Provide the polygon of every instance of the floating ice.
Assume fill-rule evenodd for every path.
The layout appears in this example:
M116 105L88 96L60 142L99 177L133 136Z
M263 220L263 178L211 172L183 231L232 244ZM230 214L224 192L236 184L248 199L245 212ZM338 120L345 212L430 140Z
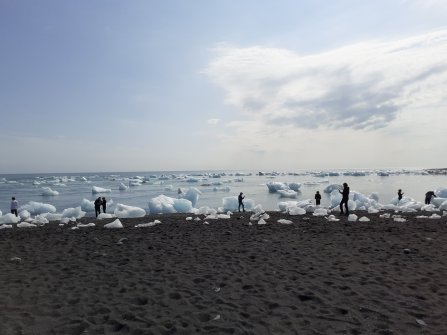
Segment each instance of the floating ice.
M160 195L160 196L150 199L148 204L149 210L151 214L180 213L188 213L192 212L193 207L191 201L187 199L177 199L165 196L166 195Z
M8 213L0 217L0 224L9 224L16 223L20 222L20 217L16 217L15 215L11 213Z
M215 187L214 186L213 191L218 192L216 191L226 192L230 192L231 188L227 186L225 187Z
M59 195L59 192L51 189L50 187L42 187L42 196L55 196Z
M20 211L26 210L33 215L36 215L44 213L55 213L56 211L56 207L50 204L46 204L38 202L30 201L29 203L24 205L19 208L19 212Z
M280 182L270 182L266 184L270 193L275 193L279 190L288 190L289 188L286 183Z
M104 225L104 228L113 229L120 228L124 228L124 227L119 219L116 219L116 220L110 223Z
M120 183L119 188L120 191L124 191L129 189L130 188L123 183Z
M95 186L93 186L92 189L92 194L103 193L111 193L111 189L107 189Z
M121 218L136 218L143 217L146 215L146 211L144 209L137 207L130 206L122 204L117 204L114 213L116 217Z
M62 217L67 217L71 218L72 217L78 219L79 219L85 216L86 212L82 211L80 206L75 208L70 208L64 209L62 213Z

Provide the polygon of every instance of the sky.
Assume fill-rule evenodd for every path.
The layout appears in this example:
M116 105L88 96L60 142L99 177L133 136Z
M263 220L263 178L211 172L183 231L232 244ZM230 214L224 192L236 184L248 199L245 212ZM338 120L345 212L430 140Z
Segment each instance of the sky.
M447 1L441 0L186 0L63 0L0 0L0 173L222 170L280 171L385 168L447 168Z

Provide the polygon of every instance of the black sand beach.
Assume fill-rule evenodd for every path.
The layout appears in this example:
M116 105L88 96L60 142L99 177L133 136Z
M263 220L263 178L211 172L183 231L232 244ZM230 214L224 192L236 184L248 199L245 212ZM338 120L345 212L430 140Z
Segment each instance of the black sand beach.
M416 214L402 214L408 222L394 222L374 214L362 213L372 222L348 222L345 216L338 222L327 222L323 217L305 216L291 216L277 212L268 212L271 216L266 225L248 225L250 213L234 214L231 219L208 220L209 226L200 221L185 221L189 214L147 216L141 219L122 219L125 229L104 229L103 225L113 220L98 221L88 217L77 222L94 222L98 226L74 230L51 223L39 228L17 228L0 230L0 334L278 334L447 334L447 215L437 220L415 218ZM134 228L136 224L149 222L156 219L163 223L147 228ZM281 224L276 221L281 218L291 220L293 224Z

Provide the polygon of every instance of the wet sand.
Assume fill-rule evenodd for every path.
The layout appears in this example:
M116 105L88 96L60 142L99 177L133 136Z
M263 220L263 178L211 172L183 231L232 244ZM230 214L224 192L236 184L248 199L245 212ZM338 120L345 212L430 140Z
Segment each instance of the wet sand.
M370 218L372 222L349 222L343 216L339 222L328 222L323 218L310 215L292 216L278 212L268 212L271 216L266 225L248 225L250 213L234 214L231 219L208 220L208 225L200 221L185 221L189 214L160 215L136 219L122 219L125 229L104 229L103 225L114 220L98 221L88 217L77 222L94 222L98 226L74 230L51 223L39 228L0 229L0 334L443 334L447 334L447 215L438 220L416 219L415 215L403 214L408 222L395 222L391 219L381 219L378 214L356 213ZM151 222L155 218L163 223L147 228L135 228L135 224ZM279 224L277 219L293 220L293 224Z

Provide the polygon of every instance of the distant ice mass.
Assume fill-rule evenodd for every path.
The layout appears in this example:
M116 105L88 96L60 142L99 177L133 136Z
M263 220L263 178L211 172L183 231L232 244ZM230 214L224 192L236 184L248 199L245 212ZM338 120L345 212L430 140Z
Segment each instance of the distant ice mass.
M189 213L193 210L192 202L187 199L181 199L173 198L163 195L158 195L160 196L150 199L148 205L150 214L178 213Z
M59 195L59 192L51 189L50 187L42 187L42 196L55 196Z
M19 212L20 211L26 210L33 215L35 215L45 213L56 213L56 209L54 205L31 201L29 203L24 205L19 208Z
M130 188L123 183L120 183L119 188L120 191L124 191L129 189Z
M122 204L117 204L114 213L116 217L121 218L136 218L143 217L146 215L146 211L144 209L137 207L130 206Z
M93 186L92 189L92 194L103 193L111 193L111 189L101 188L102 187Z

